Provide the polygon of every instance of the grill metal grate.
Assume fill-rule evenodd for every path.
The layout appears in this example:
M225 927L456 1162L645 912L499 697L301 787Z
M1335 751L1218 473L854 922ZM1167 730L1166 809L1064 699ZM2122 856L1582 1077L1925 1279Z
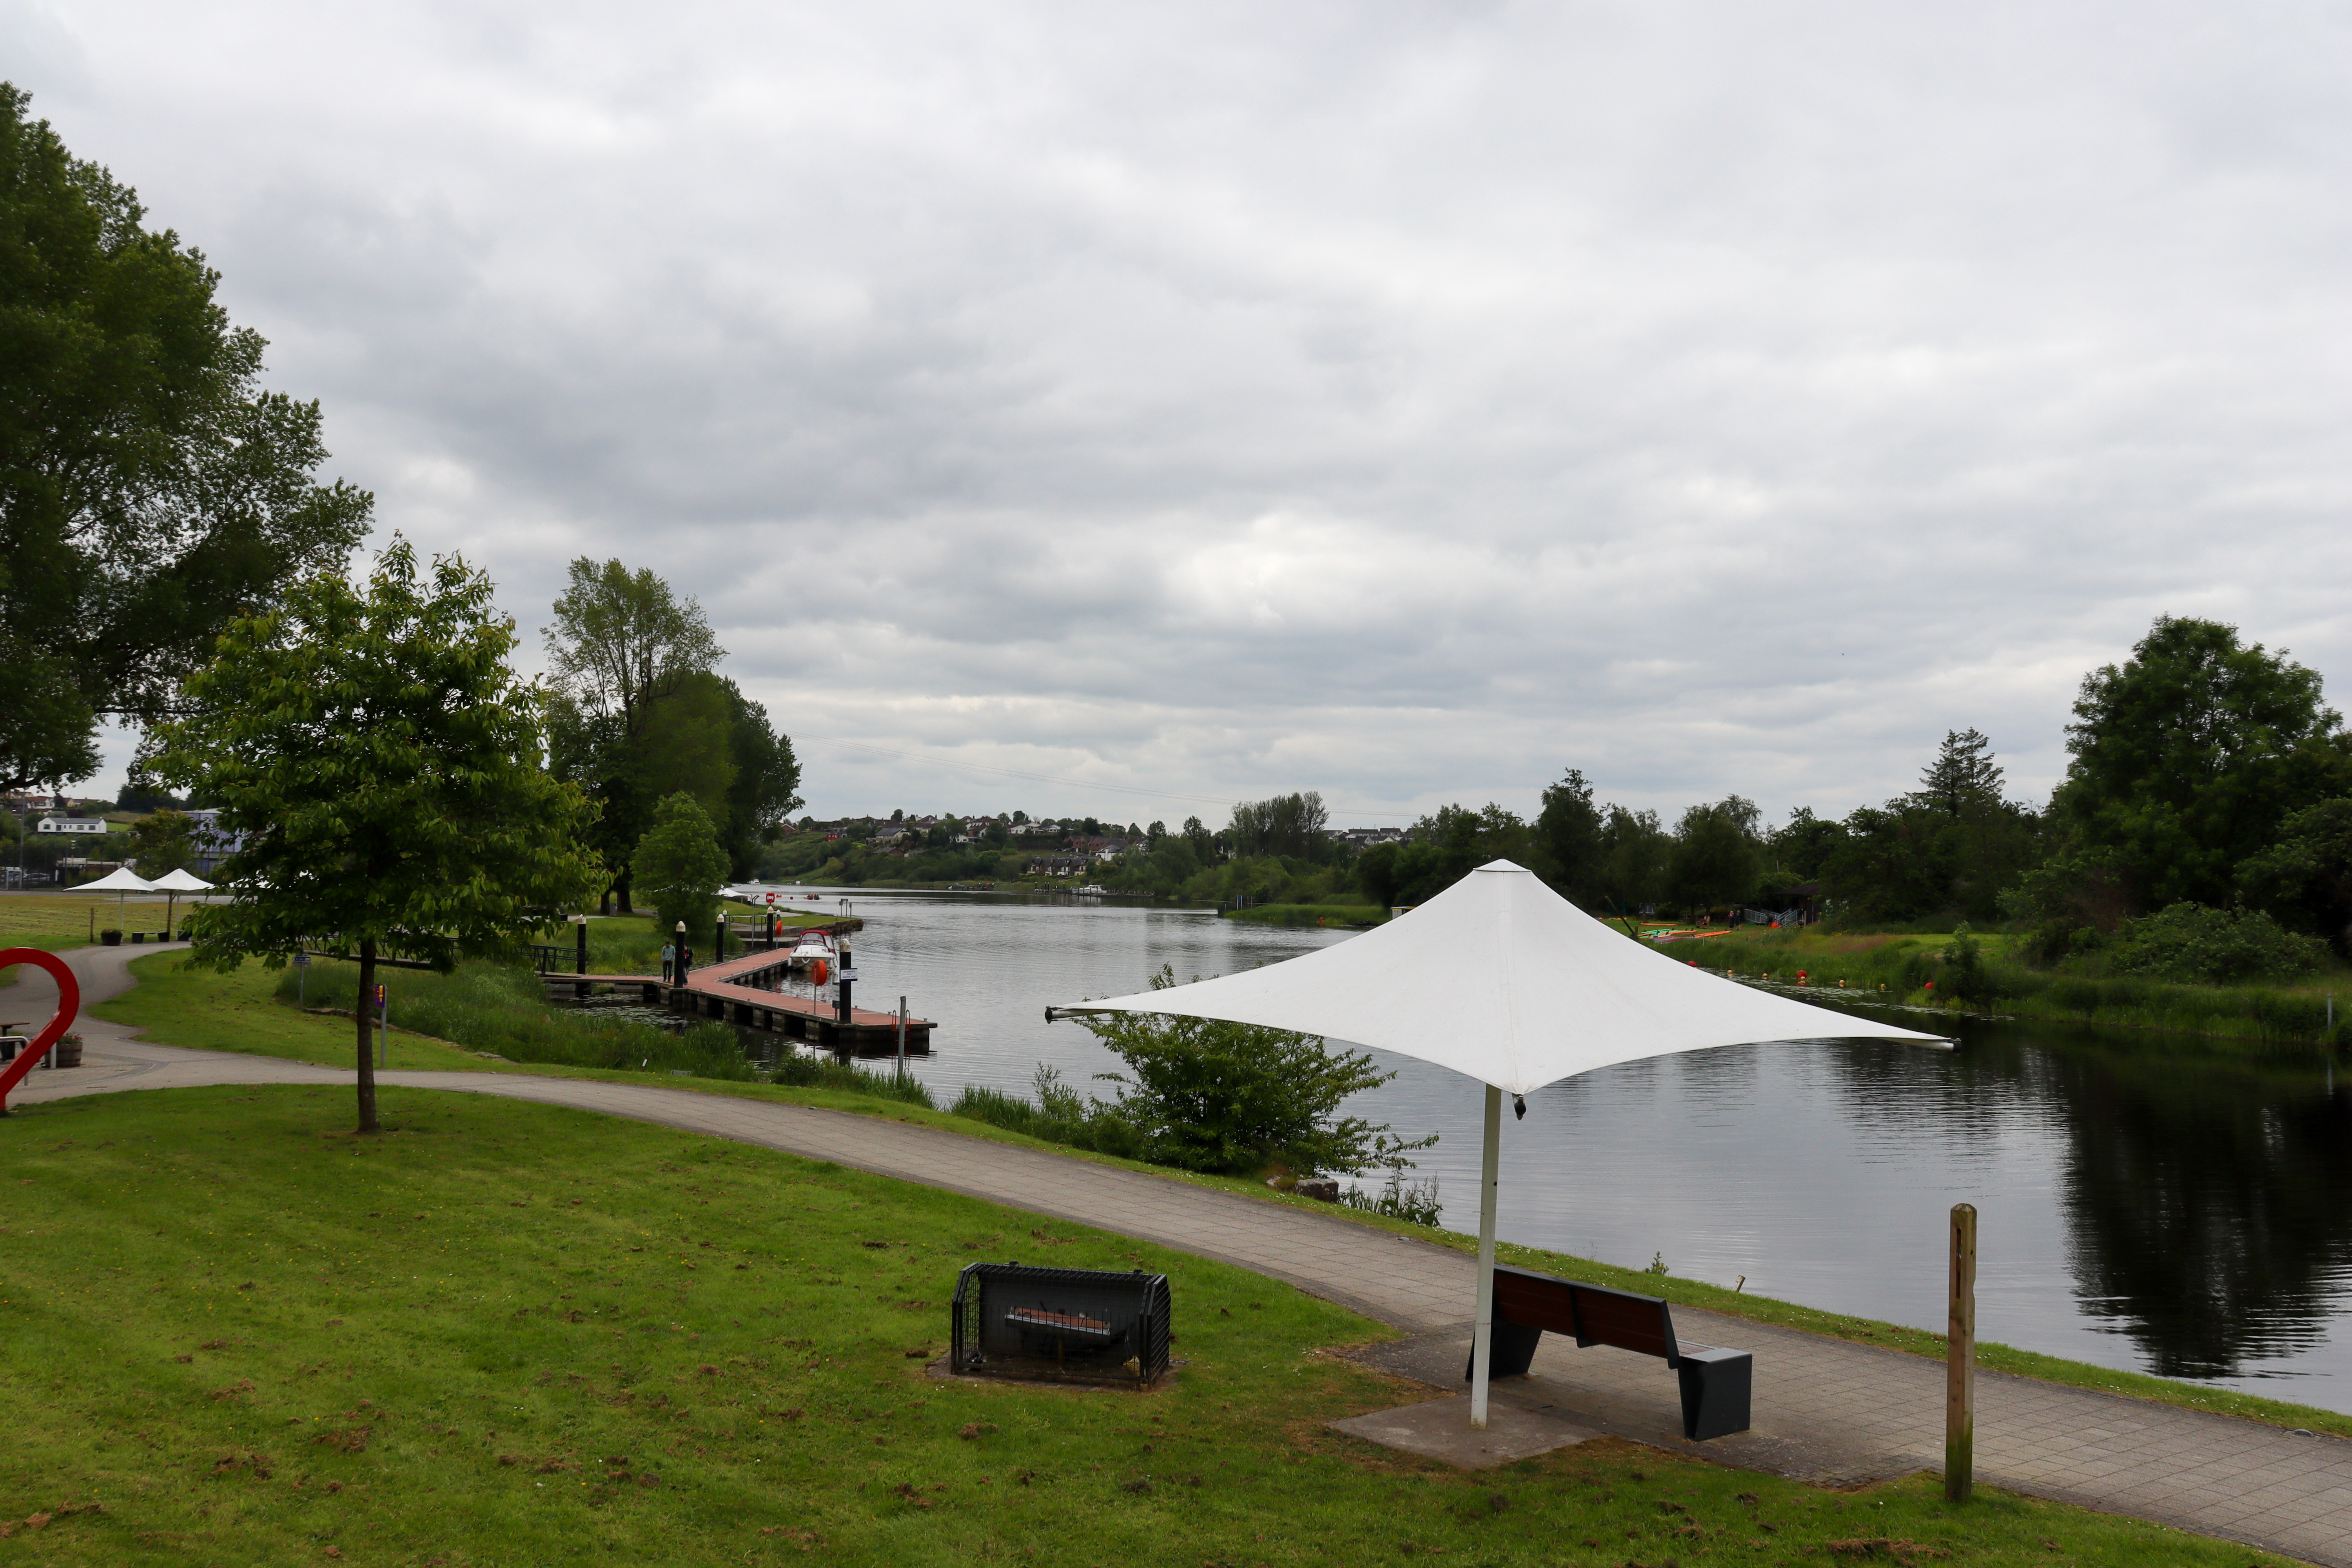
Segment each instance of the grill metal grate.
M1027 1266L1010 1263L971 1263L961 1272L952 1306L950 1372L960 1374L1149 1386L1164 1375L1170 1364L1171 1296L1165 1275Z

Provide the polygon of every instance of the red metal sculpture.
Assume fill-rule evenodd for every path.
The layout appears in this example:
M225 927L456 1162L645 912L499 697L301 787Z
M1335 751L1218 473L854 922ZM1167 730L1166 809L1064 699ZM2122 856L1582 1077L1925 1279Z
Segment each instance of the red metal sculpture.
M78 980L64 961L53 953L39 949L14 948L0 952L0 970L22 963L33 963L47 971L57 983L59 997L58 1012L14 1060L0 1068L0 1113L5 1113L7 1095L70 1027L79 1012L79 994Z

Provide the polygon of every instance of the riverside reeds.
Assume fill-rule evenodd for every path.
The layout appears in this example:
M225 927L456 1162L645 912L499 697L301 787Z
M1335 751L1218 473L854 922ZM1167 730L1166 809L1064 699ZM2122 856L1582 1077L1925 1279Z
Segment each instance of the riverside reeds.
M2023 1017L2177 1032L2265 1044L2336 1045L2343 1041L2342 1022L2329 1022L2330 980L2324 976L2294 984L2193 984L2137 975L2098 975L2034 968L2008 955L2004 937L1980 936L1981 1010ZM1812 931L1751 937L1741 934L1664 945L1661 952L1752 981L1769 973L1777 983L1791 982L1801 970L1811 989L1857 991L1916 1005L1954 1005L1956 939L1948 936L1826 934ZM2341 975L2347 992L2352 994L2352 975Z

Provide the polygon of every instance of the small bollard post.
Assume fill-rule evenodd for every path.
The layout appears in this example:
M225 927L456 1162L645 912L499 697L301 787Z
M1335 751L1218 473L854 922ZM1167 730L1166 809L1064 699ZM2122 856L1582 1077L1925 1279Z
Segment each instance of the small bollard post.
M1969 1501L1972 1489L1975 1348L1975 1285L1977 1257L1977 1212L1971 1204L1954 1205L1950 1217L1949 1293L1945 1495L1951 1503Z
M899 1000L897 1026L897 1075L903 1079L906 1072L906 1041L907 999L903 994Z

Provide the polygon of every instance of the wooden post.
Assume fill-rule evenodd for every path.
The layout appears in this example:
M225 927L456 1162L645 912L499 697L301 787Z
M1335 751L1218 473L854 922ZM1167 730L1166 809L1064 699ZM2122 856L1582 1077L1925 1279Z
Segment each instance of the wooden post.
M1951 1209L1945 1496L1957 1504L1969 1500L1972 1489L1976 1315L1977 1212L1970 1204L1961 1203Z
M897 1026L897 1070L899 1077L904 1078L906 1070L906 1042L907 1000L903 994L898 1005Z

